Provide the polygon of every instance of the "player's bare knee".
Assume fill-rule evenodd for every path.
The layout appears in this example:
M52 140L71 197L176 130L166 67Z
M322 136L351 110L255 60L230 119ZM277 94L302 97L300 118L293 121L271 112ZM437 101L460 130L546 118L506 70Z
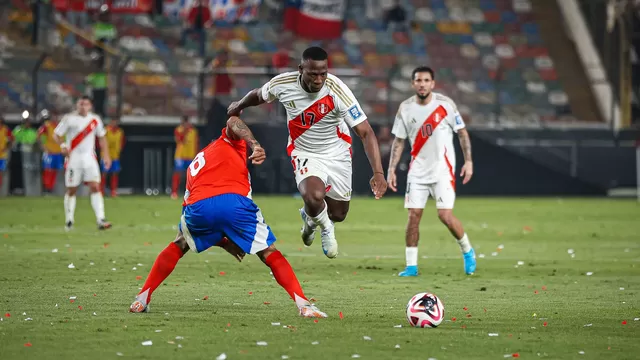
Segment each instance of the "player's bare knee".
M66 194L70 196L75 196L77 192L77 188L67 188Z
M260 259L263 263L266 263L266 259L273 253L277 251L278 251L274 245L272 244L267 248L256 253L256 254Z
M336 222L342 222L346 219L348 212L343 210L339 210L337 211L331 211L329 215L331 221Z
M308 189L303 195L302 193L303 200L308 206L321 212L323 204L325 193L324 189L320 190L321 189Z
M422 210L420 209L409 209L408 222L409 226L412 227L418 227L422 216Z
M89 187L91 193L96 193L101 191L100 187L98 183L91 183L90 182Z
M179 232L174 241L174 242L181 250L183 254L184 254L189 251L189 246L187 242L182 233Z
M447 226L449 227L452 226L454 218L453 215L452 210L448 209L439 209L438 212L438 216L441 222Z

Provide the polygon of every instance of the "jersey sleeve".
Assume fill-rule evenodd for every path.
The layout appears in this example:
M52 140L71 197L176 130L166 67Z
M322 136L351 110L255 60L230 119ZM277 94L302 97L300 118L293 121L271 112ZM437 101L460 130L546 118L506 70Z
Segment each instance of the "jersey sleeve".
M330 88L336 93L338 101L338 109L340 112L342 117L348 126L352 128L365 121L367 118L360 105L350 89L341 81L335 78L335 86L330 85Z
M447 120L449 125L453 130L456 133L461 129L465 128L465 124L463 119L456 105L452 100L448 99L447 104L449 108L450 114Z
M394 121L392 129L392 134L401 139L406 139L408 136L408 132L406 128L406 124L405 124L402 105L399 108L395 118Z
M101 118L99 117L97 117L96 135L99 137L104 137L106 134L106 130L103 123Z
M68 127L68 115L64 115L54 130L54 134L60 137L64 137L66 134Z
M267 102L270 103L279 98L281 85L285 83L288 83L291 78L297 76L297 75L290 73L284 73L274 77L268 82L262 86L261 91L262 98Z

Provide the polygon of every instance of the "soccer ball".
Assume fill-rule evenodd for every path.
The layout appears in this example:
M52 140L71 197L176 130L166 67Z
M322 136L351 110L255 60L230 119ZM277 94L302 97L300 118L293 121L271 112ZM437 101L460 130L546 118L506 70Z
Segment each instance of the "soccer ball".
M435 328L444 320L444 307L441 301L436 295L426 292L414 295L409 301L407 305L406 312L407 320L413 327L430 328Z

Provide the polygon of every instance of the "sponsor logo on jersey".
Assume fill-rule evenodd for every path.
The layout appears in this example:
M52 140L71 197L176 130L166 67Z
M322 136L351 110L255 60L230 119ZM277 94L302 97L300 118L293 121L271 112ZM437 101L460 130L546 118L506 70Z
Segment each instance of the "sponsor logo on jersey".
M291 101L290 101L286 104L290 107L294 109L296 108L295 102L293 100Z
M357 105L355 105L348 109L348 111L353 120L357 120L358 118L362 116L362 114L359 109Z

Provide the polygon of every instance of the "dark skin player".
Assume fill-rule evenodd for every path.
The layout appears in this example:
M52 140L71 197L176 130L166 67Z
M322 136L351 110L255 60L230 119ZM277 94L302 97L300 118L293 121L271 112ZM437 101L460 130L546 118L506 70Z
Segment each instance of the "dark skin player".
M299 190L305 204L305 210L309 216L316 216L322 212L324 200L327 204L329 217L333 222L340 222L344 221L349 210L350 201L340 201L325 197L325 184L319 177L311 176L302 181L299 185ZM375 134L368 121L364 121L353 128L356 134L361 138L368 158L373 171L373 176L370 180L370 186L376 199L380 199L385 193L387 189L387 183L383 172L378 143ZM301 62L299 69L303 89L309 93L319 92L325 84L328 72L328 60L316 60L308 59ZM233 102L228 108L228 116L238 116L244 108L260 105L266 102L262 97L261 89L257 88L251 91L239 101Z

